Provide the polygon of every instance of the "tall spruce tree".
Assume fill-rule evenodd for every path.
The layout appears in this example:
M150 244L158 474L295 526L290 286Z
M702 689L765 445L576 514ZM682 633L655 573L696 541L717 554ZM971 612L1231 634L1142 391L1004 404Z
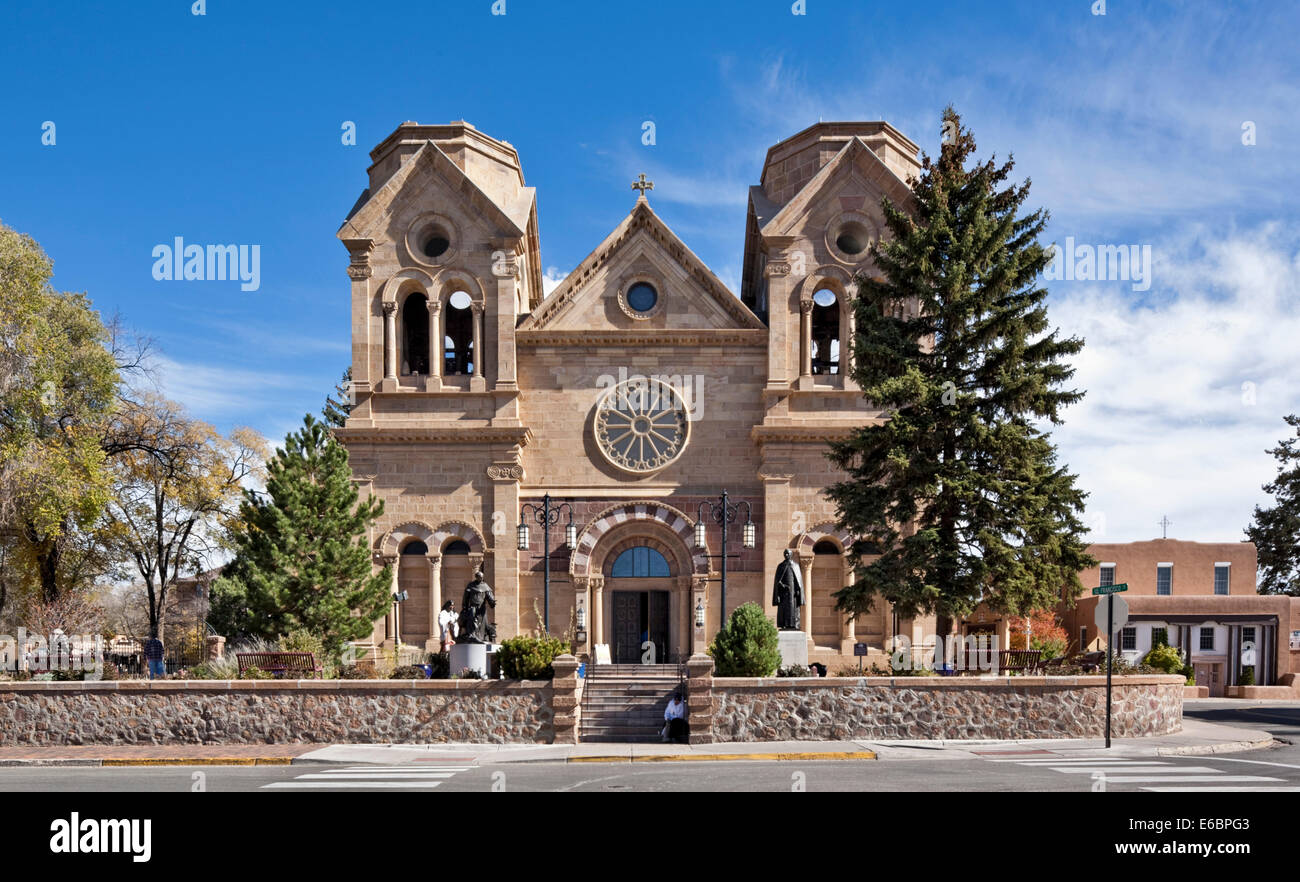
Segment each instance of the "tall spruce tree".
M1261 580L1259 586L1260 593L1300 596L1300 444L1300 414L1284 416L1286 423L1296 430L1297 438L1287 438L1269 452L1279 463L1277 477L1262 488L1276 499L1276 505L1266 509L1255 506L1252 524L1245 531L1257 548Z
M352 380L351 367L347 367L340 382L333 389L327 399L322 411L322 415L329 426L343 427L352 407L351 398L352 392L351 388Z
M841 611L868 612L877 596L887 599L903 617L933 612L950 617L966 616L982 601L1011 614L1053 606L1067 589L1072 599L1081 589L1077 573L1095 562L1087 555L1079 517L1085 496L1062 465L1041 422L1060 423L1060 409L1083 398L1081 392L1059 388L1074 372L1061 360L1082 350L1083 340L1050 334L1040 276L1052 256L1037 240L1049 216L1042 210L1020 215L1030 184L1003 186L1014 164L971 161L976 142L950 106L944 113L945 140L937 163L925 156L909 207L882 202L890 236L872 252L883 279L857 279L852 375L868 400L886 411L889 419L857 429L849 439L833 443L829 457L850 476L826 491L837 506L841 524L860 537L853 552L881 556L855 569L855 582L835 594Z
M352 479L346 449L333 438L328 427L307 414L302 429L287 436L285 444L267 464L266 494L247 490L240 517L244 525L233 537L237 555L213 588L218 623L234 634L276 638L300 627L321 638L329 654L338 657L345 642L370 635L374 621L390 605L391 567L374 574L366 537L368 529L383 512L383 501L371 496L362 504Z

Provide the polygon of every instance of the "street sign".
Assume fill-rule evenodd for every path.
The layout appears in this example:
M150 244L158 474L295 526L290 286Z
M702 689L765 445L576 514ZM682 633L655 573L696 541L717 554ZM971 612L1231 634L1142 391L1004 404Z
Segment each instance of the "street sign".
M1097 603L1095 619L1098 629L1102 634L1107 634L1107 606L1113 602L1113 617L1110 627L1111 634L1123 627L1128 622L1129 606L1122 597L1115 597L1111 600ZM1111 642L1108 636L1107 645Z
M1091 590L1092 595L1108 595L1127 591L1128 587L1127 583L1112 584L1114 585L1096 587Z

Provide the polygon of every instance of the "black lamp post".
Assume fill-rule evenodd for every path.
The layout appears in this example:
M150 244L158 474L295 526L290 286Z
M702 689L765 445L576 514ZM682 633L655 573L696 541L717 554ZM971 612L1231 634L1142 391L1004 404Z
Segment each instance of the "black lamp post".
M572 508L568 502L553 505L549 493L546 493L540 507L535 504L526 504L521 506L518 528L518 549L525 552L530 546L530 530L524 516L531 511L537 523L543 527L544 535L544 589L543 628L549 635L549 604L550 582L549 527L558 523L561 511L566 511L568 518L565 533L566 544L572 549L576 544L576 528L573 523Z
M754 549L756 529L752 521L752 509L750 503L744 500L738 503L730 503L728 492L724 489L717 505L707 500L699 504L695 529L695 545L698 550L706 548L705 506L709 508L712 519L722 527L721 550L721 621L726 623L726 605L728 525L737 521L740 507L745 506L746 518L742 528L742 543L744 548Z

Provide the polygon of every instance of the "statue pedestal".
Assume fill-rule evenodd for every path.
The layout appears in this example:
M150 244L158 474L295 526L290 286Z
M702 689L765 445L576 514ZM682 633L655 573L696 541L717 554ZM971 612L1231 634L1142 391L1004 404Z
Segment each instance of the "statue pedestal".
M801 630L780 630L778 634L778 647L781 659L780 666L785 667L796 665L807 667L808 663L808 643L807 634Z
M456 643L451 647L449 655L449 670L450 676L455 677L461 670L468 668L478 671L485 679L488 675L487 644Z

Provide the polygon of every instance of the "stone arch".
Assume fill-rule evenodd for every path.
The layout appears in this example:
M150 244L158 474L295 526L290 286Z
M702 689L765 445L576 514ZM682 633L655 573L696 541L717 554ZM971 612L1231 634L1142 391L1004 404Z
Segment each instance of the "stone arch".
M789 547L797 553L801 560L808 560L812 558L814 546L819 542L825 540L833 541L839 548L841 554L850 555L852 547L856 537L847 530L838 529L833 522L824 522L809 530L799 534L792 539Z
M391 303L400 306L406 295L418 291L425 294L426 298L432 299L432 293L435 289L434 279L425 271L417 268L406 268L397 272L386 281L380 291L381 303L387 304Z
M452 520L443 522L432 535L432 540L429 544L432 553L440 553L449 543L458 539L466 542L469 546L471 554L483 554L486 549L486 544L482 535L474 526L462 521Z
M434 530L426 523L419 521L408 521L395 526L382 535L378 543L378 550L382 557L393 557L398 555L402 546L406 545L409 541L417 539L424 542L431 550L435 547Z
M645 520L627 522L612 529L603 541L597 545L593 553L592 571L608 578L613 564L621 553L631 548L643 546L653 549L662 555L668 563L670 577L674 578L692 571L691 551L680 544L678 535L667 526L658 522Z
M431 299L436 298L445 307L450 296L457 291L462 291L470 297L472 303L477 304L481 309L485 304L485 295L477 277L467 270L449 267L440 271L432 278L428 289L431 293Z
M638 534L642 539L649 533L659 532L658 541L674 552L665 557L696 575L708 575L708 559L705 551L693 549L693 521L680 510L661 502L643 501L616 504L605 509L595 516L580 533L576 547L570 557L570 575L576 578L583 578L601 573L610 549L618 547L618 543L611 544L608 549L600 549L601 539L624 524L656 525L650 530L643 530ZM681 542L675 550L667 540L673 537Z

